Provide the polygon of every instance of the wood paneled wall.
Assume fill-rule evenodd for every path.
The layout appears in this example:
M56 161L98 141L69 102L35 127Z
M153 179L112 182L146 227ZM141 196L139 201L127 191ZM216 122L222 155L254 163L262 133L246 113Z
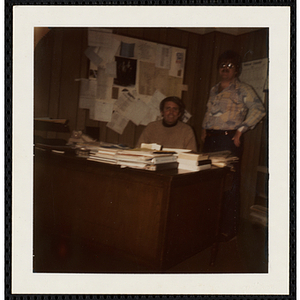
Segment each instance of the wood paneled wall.
M88 126L99 130L98 139L106 142L126 144L130 147L134 147L139 136L143 130L145 126L137 126L130 122L121 136L107 127L106 123L90 120L88 110L78 109L80 84L76 79L88 77L89 62L84 53L87 46L87 28L55 28L45 35L36 46L35 50L34 107L34 117L43 117L64 118L69 119L70 130L85 130ZM268 57L268 29L262 29L249 33L237 36L223 33L217 31L202 35L172 28L119 28L112 31L117 34L178 47L186 48L186 58L184 82L188 87L187 91L182 92L182 97L187 109L193 115L189 122L195 132L200 152L202 148L200 139L202 122L206 109L206 105L211 87L218 82L218 76L216 64L219 55L224 51L230 49L236 50L247 61ZM247 216L249 208L253 203L255 195L256 179L256 169L258 164L261 139L261 134L265 127L261 124L245 134L245 147L242 164L242 216ZM63 138L68 139L69 135L60 134L55 138Z

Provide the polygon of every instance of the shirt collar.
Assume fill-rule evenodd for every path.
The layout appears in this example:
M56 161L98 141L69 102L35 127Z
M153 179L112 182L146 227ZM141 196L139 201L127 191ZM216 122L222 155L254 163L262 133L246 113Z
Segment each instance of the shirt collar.
M164 119L162 119L162 123L164 127L173 127L177 125L179 120L176 121L176 123L172 124L171 125L166 123Z
M238 78L234 78L232 82L230 84L226 89L231 89L229 88L238 89L240 86L240 80ZM220 81L215 87L215 93L218 93L219 86L221 83Z

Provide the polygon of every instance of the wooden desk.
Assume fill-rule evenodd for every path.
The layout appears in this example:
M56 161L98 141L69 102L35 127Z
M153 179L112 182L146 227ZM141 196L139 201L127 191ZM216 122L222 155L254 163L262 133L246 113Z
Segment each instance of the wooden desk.
M95 162L73 156L62 155L36 149L34 161L34 271L46 271L41 262L52 259L41 249L47 238L52 241L51 251L63 256L72 266L71 270L78 272L90 270L82 270L75 254L75 250L85 245L92 245L98 254L115 255L125 260L134 262L140 272L158 272L163 271L208 247L214 243L217 232L224 178L226 173L226 169L213 169L193 173L179 174L177 170L168 170L157 172L125 168L118 166ZM59 242L53 243L66 237L69 243L63 247ZM61 272L67 271L60 265ZM52 265L59 262L53 260ZM104 271L99 268L98 272Z

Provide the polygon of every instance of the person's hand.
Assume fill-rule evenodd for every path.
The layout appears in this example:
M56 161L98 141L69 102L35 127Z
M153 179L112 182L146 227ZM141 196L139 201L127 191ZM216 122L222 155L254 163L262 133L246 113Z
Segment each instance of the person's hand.
M236 147L240 147L241 143L240 138L242 134L242 132L238 130L237 130L233 138L231 139L233 140Z
M201 139L203 143L205 142L206 134L206 129L202 129L201 135Z

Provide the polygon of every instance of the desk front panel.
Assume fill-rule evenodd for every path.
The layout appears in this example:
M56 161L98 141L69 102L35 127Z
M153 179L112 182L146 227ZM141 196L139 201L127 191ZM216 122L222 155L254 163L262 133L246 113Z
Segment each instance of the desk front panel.
M206 248L214 243L218 231L223 184L225 170L220 169L203 171L184 176L176 177L172 180L170 199L168 210L168 214L167 231L164 256L164 264L166 268L171 266L180 258L182 261Z
M46 153L36 153L35 160L34 228L35 234L35 245L39 244L39 234L55 236L59 239L64 237L71 241L70 248L77 247L82 243L92 245L101 251L105 249L110 253L124 254L125 257L141 264L145 264L158 271L175 264L212 244L218 219L218 206L223 174L222 170L211 170L195 173L178 175L176 171L155 172L131 169L122 169L118 166L88 161L81 159ZM62 249L67 253L72 253L72 249ZM61 247L57 246L54 251L62 251ZM34 254L42 256L43 252Z
M116 166L55 156L47 156L43 158L35 158L35 201L34 210L35 228L41 227L59 236L64 236L76 240L80 239L84 242L119 250L133 256L149 262L159 264L162 248L162 224L166 218L166 206L169 193L170 176L158 176L152 172L140 172L136 170L122 169Z

